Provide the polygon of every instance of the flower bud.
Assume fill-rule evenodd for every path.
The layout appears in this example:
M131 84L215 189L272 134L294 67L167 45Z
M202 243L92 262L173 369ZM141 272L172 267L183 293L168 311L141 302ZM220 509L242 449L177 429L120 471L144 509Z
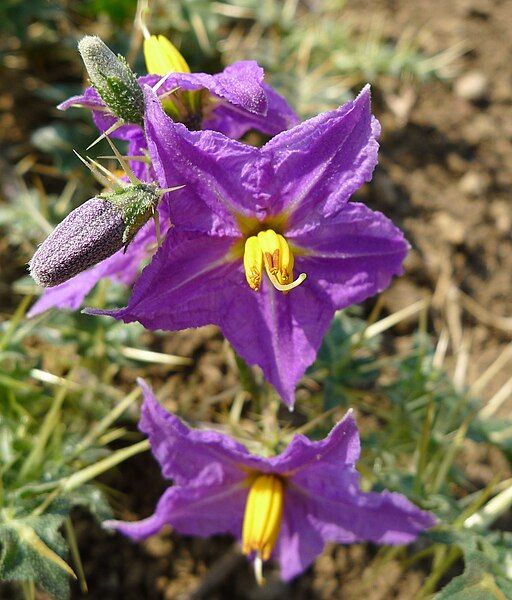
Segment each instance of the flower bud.
M121 55L115 55L98 36L86 36L80 40L78 47L93 86L113 114L124 121L141 125L143 121L144 105L143 93L135 75Z
M90 199L70 213L55 229L36 251L29 265L31 275L38 284L48 288L58 285L111 256L132 240L135 235L154 213L160 196L155 185L148 184L137 184L115 192Z

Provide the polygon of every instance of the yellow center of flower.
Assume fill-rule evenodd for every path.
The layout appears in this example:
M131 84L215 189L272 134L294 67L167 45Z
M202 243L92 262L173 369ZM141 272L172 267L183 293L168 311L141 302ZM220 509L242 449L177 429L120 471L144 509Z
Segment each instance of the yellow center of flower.
M244 515L242 539L243 553L249 555L255 551L259 560L268 560L276 543L280 530L283 512L284 500L284 485L282 480L275 475L261 474L256 477L252 483L248 496Z
M246 278L249 285L253 290L258 291L261 285L264 267L270 280L276 289L286 292L300 285L307 276L303 273L293 282L294 255L288 243L284 237L270 229L246 238L243 260Z

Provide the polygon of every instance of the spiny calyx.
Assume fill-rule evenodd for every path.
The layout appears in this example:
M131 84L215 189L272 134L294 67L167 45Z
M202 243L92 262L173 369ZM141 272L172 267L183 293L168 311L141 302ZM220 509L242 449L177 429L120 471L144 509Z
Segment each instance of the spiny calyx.
M253 290L258 291L261 285L264 268L272 284L280 291L286 292L300 285L305 280L306 276L303 272L294 282L293 277L294 255L288 243L284 237L270 228L246 239L243 259L247 283Z

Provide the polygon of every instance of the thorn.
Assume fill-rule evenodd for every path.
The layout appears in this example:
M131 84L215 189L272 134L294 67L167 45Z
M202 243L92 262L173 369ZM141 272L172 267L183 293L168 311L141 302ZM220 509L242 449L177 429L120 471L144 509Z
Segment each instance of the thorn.
M152 88L152 90L156 93L158 90L167 80L173 73L168 73L160 79Z
M158 191L156 193L162 196L167 193L179 190L184 188L185 186L186 188L186 184L185 184L177 186L163 189L156 190Z
M93 142L86 148L86 152L87 151L109 135L114 132L118 129L123 125L126 124L122 121L118 121L115 123L104 132Z
M162 239L160 225L158 210L157 212L156 210L153 216L155 228L155 232L157 241L158 248L160 248L162 244Z
M106 187L111 187L111 182L104 176L92 165L83 158L77 151L73 149L73 151L82 163L88 168L102 186Z
M140 156L132 155L126 155L122 157L124 158L124 159L129 161L144 162L150 164L150 158L144 155ZM118 158L114 155L103 155L96 157L99 159L108 159L112 160Z
M132 184L136 185L141 183L139 179L136 177L128 163L123 157L120 153L117 148L106 134L105 138L109 144L113 151L122 168Z
M89 162L101 173L105 175L114 186L118 188L124 188L125 182L121 179L112 173L102 165L96 161L88 157Z
M88 157L85 160L78 152L73 149L73 151L80 160L91 172L101 185L107 188L111 187L115 190L124 187L124 182L113 174L100 164Z
M168 91L163 93L164 94L159 95L160 100L167 98L169 96L174 94L181 89L181 86L178 86ZM156 89L156 86L159 84L155 84L155 87ZM153 90L156 91L155 89Z

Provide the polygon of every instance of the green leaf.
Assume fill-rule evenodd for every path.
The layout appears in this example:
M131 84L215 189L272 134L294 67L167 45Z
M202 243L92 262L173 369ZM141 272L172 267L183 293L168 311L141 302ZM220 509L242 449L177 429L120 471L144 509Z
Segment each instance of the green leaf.
M69 576L75 575L64 559L67 554L67 548L65 540L59 532L63 519L62 515L45 515L40 517L29 517L21 519L10 519L0 525L0 579L8 581L34 581L58 600L69 598Z
M455 578L435 596L435 600L506 600L512 598L512 584L503 577L495 574L492 563L481 552L475 551L465 554L465 569L463 574Z

